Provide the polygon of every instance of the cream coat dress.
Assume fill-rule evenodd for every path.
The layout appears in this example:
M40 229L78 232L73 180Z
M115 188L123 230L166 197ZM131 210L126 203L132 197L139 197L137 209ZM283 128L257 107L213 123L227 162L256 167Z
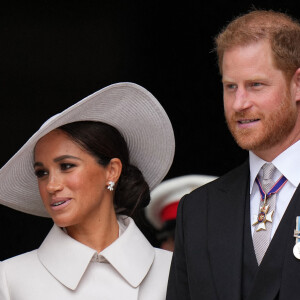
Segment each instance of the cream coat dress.
M165 300L166 290L171 259L171 252L159 249L153 248L137 227L131 218L123 216L118 217L121 234L118 239L100 253L82 244L68 236L62 229L54 225L39 249L11 258L0 263L0 300L67 300L71 299L104 300L131 300L135 299L144 300Z

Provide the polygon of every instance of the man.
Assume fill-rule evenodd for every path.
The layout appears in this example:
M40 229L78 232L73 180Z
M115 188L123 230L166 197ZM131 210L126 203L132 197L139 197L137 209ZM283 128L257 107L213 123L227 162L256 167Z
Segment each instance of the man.
M297 187L300 180L300 25L287 15L271 11L253 11L232 21L216 38L217 51L224 92L224 108L228 127L240 147L249 150L249 160L219 179L196 190L181 199L178 209L175 248L170 275L167 299L172 300L194 299L263 300L279 299L286 300L300 299L300 253L296 243L298 234L295 220L300 214L300 191Z

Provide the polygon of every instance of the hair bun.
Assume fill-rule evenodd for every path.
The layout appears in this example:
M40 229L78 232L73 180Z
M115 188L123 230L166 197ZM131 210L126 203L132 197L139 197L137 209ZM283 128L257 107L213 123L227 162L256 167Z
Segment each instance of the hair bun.
M140 170L136 167L132 165L123 166L122 172L116 188L114 199L114 203L117 211L119 211L129 216L133 216L138 209L146 207L150 201L150 194L149 187L142 174Z

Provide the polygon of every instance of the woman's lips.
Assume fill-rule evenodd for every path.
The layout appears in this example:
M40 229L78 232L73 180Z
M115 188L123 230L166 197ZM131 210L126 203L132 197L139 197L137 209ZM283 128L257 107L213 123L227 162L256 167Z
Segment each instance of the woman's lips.
M54 200L53 198L50 205L53 210L59 210L64 208L70 203L71 199L72 198L55 198Z

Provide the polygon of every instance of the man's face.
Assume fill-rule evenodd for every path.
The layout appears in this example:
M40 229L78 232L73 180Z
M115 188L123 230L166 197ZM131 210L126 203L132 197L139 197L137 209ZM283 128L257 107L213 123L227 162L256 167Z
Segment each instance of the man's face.
M258 155L267 151L277 152L281 145L289 142L298 116L296 104L290 95L290 89L286 82L283 72L274 67L270 45L266 40L258 43L254 43L247 46L238 46L228 50L224 54L222 67L223 71L223 81L224 103L225 115L228 126L233 136L241 148L251 150Z

